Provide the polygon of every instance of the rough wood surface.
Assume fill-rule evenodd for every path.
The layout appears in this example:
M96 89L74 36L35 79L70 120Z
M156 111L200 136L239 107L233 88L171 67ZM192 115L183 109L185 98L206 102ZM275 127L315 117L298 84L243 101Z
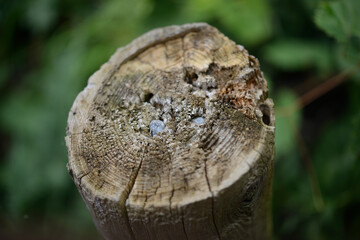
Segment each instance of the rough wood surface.
M87 86L77 97L69 114L66 140L69 158L68 169L99 230L106 239L271 239L271 217L270 206L273 169L274 117L272 100L267 98L267 84L259 67L258 60L252 56L241 46L237 45L214 28L204 23L199 23L156 29L140 37L116 52L106 64L90 78ZM149 127L155 119L160 125Z

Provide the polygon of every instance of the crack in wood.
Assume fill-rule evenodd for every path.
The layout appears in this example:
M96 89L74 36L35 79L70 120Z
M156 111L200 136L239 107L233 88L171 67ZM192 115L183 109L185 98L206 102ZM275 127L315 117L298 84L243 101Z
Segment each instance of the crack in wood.
M204 163L204 167L206 182L208 186L209 191L211 195L211 209L212 221L214 225L216 232L217 235L219 240L221 240L221 235L217 226L215 219L214 208L215 208L214 195L212 190L211 187L208 176L207 165L207 161L205 158Z

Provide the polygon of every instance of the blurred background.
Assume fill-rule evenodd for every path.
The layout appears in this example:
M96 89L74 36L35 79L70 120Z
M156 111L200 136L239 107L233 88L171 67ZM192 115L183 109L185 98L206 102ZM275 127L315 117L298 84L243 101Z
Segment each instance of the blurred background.
M276 151L273 202L274 239L360 239L360 41L360 0L299 0L295 1L279 0L117 0L0 0L0 239L102 239L96 231L89 214L66 170L67 152L64 139L68 112L76 96L86 85L87 80L117 49L143 33L156 27L199 21L204 21L216 27L231 39L242 45L260 60L261 67L269 83L270 95L275 100L276 112Z

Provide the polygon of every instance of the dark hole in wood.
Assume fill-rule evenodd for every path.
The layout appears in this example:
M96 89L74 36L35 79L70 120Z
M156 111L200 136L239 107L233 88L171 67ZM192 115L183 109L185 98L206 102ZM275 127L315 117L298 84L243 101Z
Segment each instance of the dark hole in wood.
M198 79L198 75L194 72L187 71L185 77L185 81L190 84L191 84Z
M263 123L269 126L271 122L270 117L270 109L268 105L264 104L263 104L261 105L260 106L260 111L261 111L263 115L262 119Z
M151 98L154 96L153 93L149 92L145 94L144 97L144 102L146 102L150 103Z
M262 119L263 123L267 125L270 125L271 121L270 116L270 109L268 105L264 104L262 104L261 106L260 104L260 109L263 114Z
M211 63L208 68L206 72L207 75L212 75L215 71L219 71L219 70L218 66L214 63Z

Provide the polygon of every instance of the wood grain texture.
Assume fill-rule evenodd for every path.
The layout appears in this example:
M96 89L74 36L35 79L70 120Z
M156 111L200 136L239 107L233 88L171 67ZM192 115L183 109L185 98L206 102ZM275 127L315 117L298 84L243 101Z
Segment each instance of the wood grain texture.
M260 69L258 61L241 46L234 43L214 28L204 23L196 23L157 29L145 34L117 51L89 80L87 87L78 95L69 114L66 141L69 159L68 169L99 230L106 239L271 239L271 215L270 208L274 145L274 116L272 100L267 98L267 84ZM148 126L153 120L161 120L166 127L153 137ZM200 117L203 122L193 120Z

